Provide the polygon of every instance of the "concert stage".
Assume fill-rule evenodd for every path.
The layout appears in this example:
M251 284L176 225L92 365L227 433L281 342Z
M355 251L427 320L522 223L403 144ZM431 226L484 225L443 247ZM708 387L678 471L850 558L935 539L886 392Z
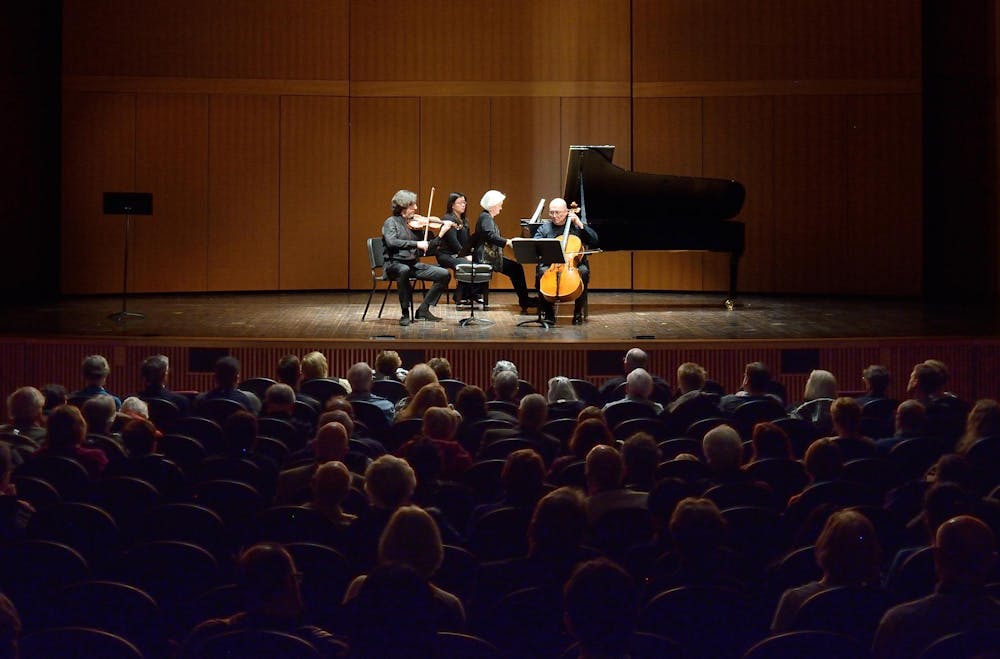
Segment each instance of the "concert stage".
M995 308L943 307L916 300L814 297L740 296L734 311L723 307L724 293L676 293L595 292L590 295L590 321L580 326L571 325L571 306L564 305L554 329L517 325L535 316L521 314L511 291L493 291L490 308L475 315L495 322L491 325L458 326L470 313L442 301L434 311L444 320L398 326L399 307L392 293L381 318L377 317L382 294L379 290L364 322L361 318L368 293L342 292L135 295L128 298L128 310L144 313L145 318L118 324L107 317L121 309L121 297L74 297L43 305L8 308L0 321L0 391L4 396L17 386L55 381L74 387L79 382L78 367L83 356L100 351L113 363L109 388L119 394L139 389L138 365L145 356L158 351L171 357L171 385L178 389L203 389L209 386L211 361L227 352L241 358L244 377L271 376L281 355L319 349L328 356L332 373L342 375L353 362L373 359L380 349L398 350L409 364L438 354L451 360L457 378L483 386L496 359L510 359L519 365L522 377L540 387L551 375L564 374L600 381L619 372L623 351L639 345L651 353L651 370L669 379L681 361L698 361L729 391L739 386L744 363L755 360L766 362L794 399L812 368L832 370L845 392L860 388L860 370L872 362L886 364L894 374L894 395L900 395L912 364L927 358L942 359L952 370L952 389L967 398L1000 397L1000 315Z

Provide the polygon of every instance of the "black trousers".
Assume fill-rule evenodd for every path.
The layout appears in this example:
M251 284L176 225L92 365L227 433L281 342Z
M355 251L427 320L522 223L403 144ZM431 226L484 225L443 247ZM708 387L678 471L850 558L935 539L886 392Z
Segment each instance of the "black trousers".
M522 307L527 306L527 302L530 296L527 288L525 275L523 266L519 263L504 256L503 261L503 266L500 272L509 278L518 297L519 303Z
M586 304L590 275L589 267L587 263L582 263L576 267L584 286L584 292L574 302L574 315L581 312ZM542 314L547 317L554 317L555 313L554 304L540 297L540 302ZM536 280L536 288L538 288L541 278L548 270L550 266L540 266L537 271Z
M425 310L436 303L438 299L450 282L451 275L449 271L441 267L417 261L412 263L404 262L391 262L386 264L385 269L389 278L396 281L401 308L404 315L408 315L412 301L412 290L410 280L411 275L417 279L434 282L421 304L420 309Z

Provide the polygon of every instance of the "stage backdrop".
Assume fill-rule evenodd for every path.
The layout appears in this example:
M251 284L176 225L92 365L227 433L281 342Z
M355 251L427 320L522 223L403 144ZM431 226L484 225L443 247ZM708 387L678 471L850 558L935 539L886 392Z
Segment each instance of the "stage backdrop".
M434 215L442 215L448 191L467 193L473 215L484 190L498 187L509 195L500 221L505 235L518 235L518 220L561 191L569 144L615 144L615 162L629 170L740 179L746 186L747 247L739 275L742 290L773 293L920 294L922 262L920 4L907 0L589 0L379 0L144 0L64 0L63 23L61 286L63 293L114 293L122 287L123 219L101 214L102 191L133 190L153 192L155 215L135 219L129 289L143 292L320 289L364 289L371 285L364 239L378 234L392 195L401 186L420 192L422 212L435 185ZM725 255L634 252L593 256L594 289L723 290L728 280Z

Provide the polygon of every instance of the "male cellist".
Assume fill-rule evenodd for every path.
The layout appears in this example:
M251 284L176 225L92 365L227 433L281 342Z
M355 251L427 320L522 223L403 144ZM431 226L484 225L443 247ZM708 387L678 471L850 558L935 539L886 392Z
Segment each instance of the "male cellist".
M549 218L537 231L534 238L562 238L565 232L567 222L571 223L568 234L578 236L584 249L591 249L598 246L598 236L593 228L583 222L575 212L570 212L565 201L560 198L554 198L549 205ZM583 293L574 301L573 324L582 324L590 273L587 259L585 254L576 266L584 288ZM540 302L545 319L551 323L555 324L555 314L554 305L540 296ZM536 277L537 286L549 266L539 266Z

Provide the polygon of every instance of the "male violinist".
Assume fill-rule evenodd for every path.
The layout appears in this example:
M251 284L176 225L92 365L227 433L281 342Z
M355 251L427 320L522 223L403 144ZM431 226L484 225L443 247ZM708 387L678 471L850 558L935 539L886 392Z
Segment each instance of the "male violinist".
M569 210L565 200L556 197L549 203L549 218L537 231L534 238L562 238L565 232L567 222L571 222L569 234L578 236L584 250L598 247L598 237L596 231L590 226L584 223L576 213ZM587 297L587 288L590 276L588 260L584 255L577 267L584 288L583 293L574 301L573 324L582 324ZM555 314L554 305L540 296L540 302L545 319L551 324L555 324ZM549 266L539 266L535 281L537 286Z
M409 313L412 296L410 277L433 282L431 289L426 293L422 303L413 316L415 320L438 321L442 319L431 313L430 307L435 304L450 282L451 274L447 269L419 261L420 257L434 253L440 242L440 236L445 234L453 226L450 221L442 221L438 236L427 241L425 229L419 225L430 218L417 218L417 194L408 190L399 190L392 198L392 215L384 221L382 229L383 242L385 247L385 270L387 277L397 282L398 294L402 312L399 325L408 326L411 321Z

